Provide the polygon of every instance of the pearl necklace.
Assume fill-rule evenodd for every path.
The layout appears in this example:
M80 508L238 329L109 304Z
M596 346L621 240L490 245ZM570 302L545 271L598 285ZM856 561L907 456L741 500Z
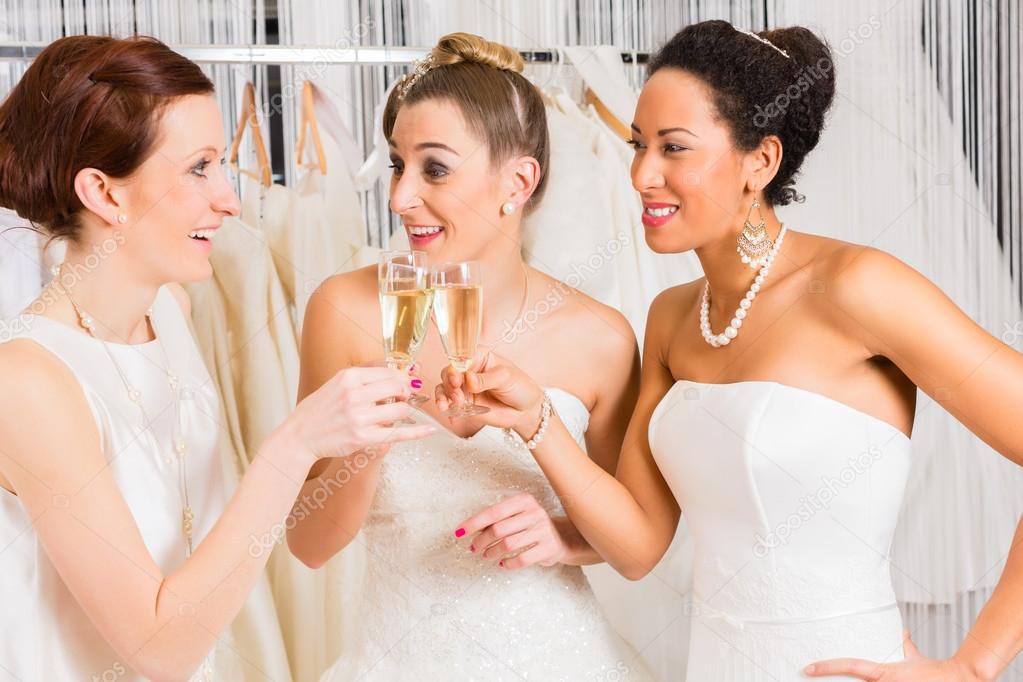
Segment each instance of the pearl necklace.
M170 370L169 358L162 340L162 335L157 332L151 307L146 313L146 317L153 329L159 346L163 354L165 365L160 368L167 376L168 383L175 398L175 427L172 436L173 450L178 462L179 489L182 502L182 528L186 544L186 559L193 553L193 523L194 515L190 504L187 483L186 457L188 449L186 440L178 430L181 420L180 410L181 404L178 390L179 380ZM95 332L95 323L92 317L86 314L73 298L67 288L58 284L74 309L81 325L93 339L99 340L119 375L124 386L129 400L138 406L146 429L153 433L153 424L144 406L141 392L129 382L127 376L111 351L106 341L98 337ZM54 267L55 281L59 282L62 269L62 265Z
M710 288L709 279L705 284L701 303L700 316L700 324L701 332L706 342L714 348L726 346L737 337L739 329L769 272L775 258L783 242L787 229L783 223L779 233L769 254L764 258L763 265L751 286L741 301L729 325L719 334L715 334L711 329L709 320L710 304Z

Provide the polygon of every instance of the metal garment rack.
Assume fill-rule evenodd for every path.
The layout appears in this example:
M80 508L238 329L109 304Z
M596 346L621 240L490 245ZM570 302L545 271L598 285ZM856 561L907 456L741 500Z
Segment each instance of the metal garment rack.
M320 64L397 65L408 64L425 57L429 52L428 48L374 46L341 48L328 46L308 46L296 47L276 45L170 45L171 49L198 63L221 63L282 65L289 64ZM47 43L0 43L0 62L31 61L46 47ZM525 62L539 64L561 64L560 51L547 49L520 51ZM645 64L649 57L648 53L629 51L620 53L624 64Z

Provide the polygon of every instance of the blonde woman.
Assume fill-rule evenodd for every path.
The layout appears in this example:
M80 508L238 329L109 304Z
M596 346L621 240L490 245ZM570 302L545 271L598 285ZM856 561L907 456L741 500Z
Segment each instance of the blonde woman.
M645 679L643 671L603 618L580 566L600 561L571 525L559 500L527 452L478 419L441 420L439 434L412 447L395 446L387 453L361 459L345 486L288 533L291 550L310 566L319 566L353 540L361 528L369 559L367 584L357 592L361 603L360 630L347 655L323 676L328 680L544 680ZM480 262L484 283L483 338L531 369L549 388L575 439L600 469L612 473L638 385L636 340L622 315L580 294L566 297L529 331L502 340L502 333L561 284L524 264L520 247L523 214L541 201L548 165L548 143L544 107L537 89L520 74L524 63L515 51L465 33L443 37L426 62L395 88L383 117L392 157L391 209L400 216L413 248L426 252L431 262L474 260ZM300 395L307 394L340 369L381 358L380 318L375 267L329 279L311 299L304 326ZM451 525L496 503L500 526L515 534L513 542L478 544ZM432 327L419 358L420 376L437 377L448 361ZM353 463L350 457L315 468L308 486L316 487ZM439 415L430 402L423 418L433 423Z

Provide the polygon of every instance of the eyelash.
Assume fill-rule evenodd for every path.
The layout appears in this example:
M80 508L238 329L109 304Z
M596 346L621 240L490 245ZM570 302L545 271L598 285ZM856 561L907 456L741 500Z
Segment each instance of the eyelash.
M688 150L689 148L679 145L671 143L664 144L663 150L667 153L680 152ZM646 147L642 143L634 139L630 139L625 142L632 147L637 152Z
M442 166L435 164L429 164L424 172L430 177L434 179L438 179L448 175L448 170ZM400 177L404 171L404 166L396 162L392 162L388 167L393 170L395 175Z
M190 172L198 177L204 178L208 177L202 172L210 165L211 161L208 159L202 159L191 168ZM226 164L226 159L221 157L220 162L222 166Z

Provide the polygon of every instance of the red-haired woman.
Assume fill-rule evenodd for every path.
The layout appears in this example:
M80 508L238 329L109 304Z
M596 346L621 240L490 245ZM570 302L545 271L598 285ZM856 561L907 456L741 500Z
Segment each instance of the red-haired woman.
M288 513L312 464L321 457L345 455L372 443L423 436L429 428L394 430L379 426L404 416L406 403L376 405L383 398L410 394L414 378L384 368L352 368L339 373L304 401L264 443L231 500L223 499L216 442L218 401L187 325L190 304L178 283L209 277L211 240L222 220L238 213L239 202L223 170L225 141L212 84L196 65L154 40L77 36L56 41L41 53L0 108L0 203L68 244L67 257L53 281L15 322L15 339L0 346L0 479L1 669L22 680L187 678L198 669L213 674L207 655L243 604L270 552L252 552L253 539L271 535Z

